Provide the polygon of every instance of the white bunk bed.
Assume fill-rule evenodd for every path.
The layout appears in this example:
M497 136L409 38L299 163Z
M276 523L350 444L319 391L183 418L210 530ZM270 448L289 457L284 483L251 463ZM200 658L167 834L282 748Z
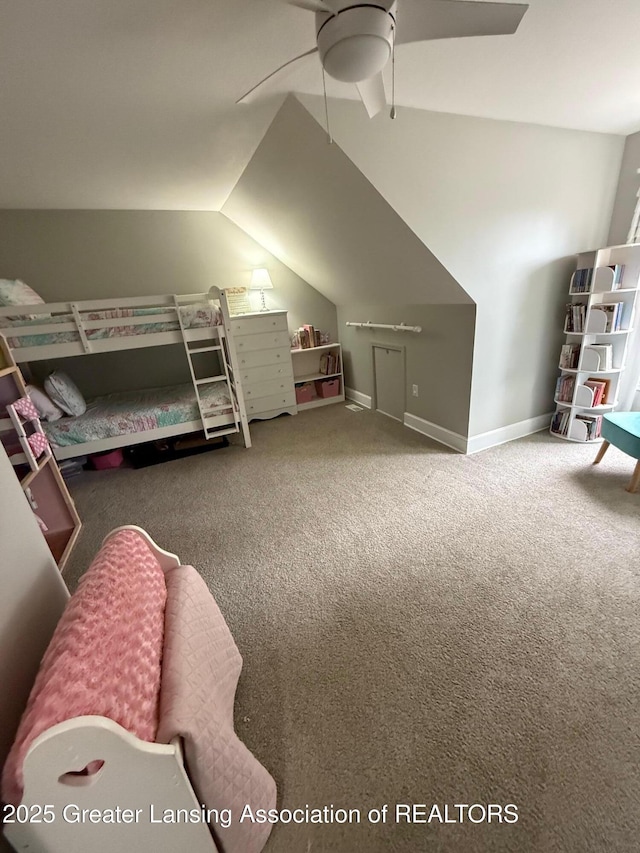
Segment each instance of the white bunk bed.
M98 406L79 418L64 418L64 426L68 434L63 444L55 444L62 422L51 422L49 433L56 459L60 460L203 430L206 439L241 431L246 448L252 446L225 291L213 287L208 293L48 303L0 308L0 332L5 336L12 355L17 363L29 362L182 343L189 369L193 394L191 407L185 406L184 393L179 394L176 389L160 389L156 408L166 412L173 399L180 403L180 411L160 426L161 419L154 418L153 397L145 392L145 407L138 418L121 418L125 432L112 424L99 438L90 427L85 441L80 431L88 424L97 424L91 413L99 409L102 417L109 408L109 398L101 398ZM214 375L200 376L194 365L194 355L219 353L222 372L217 370ZM116 410L121 414L130 405L133 415L140 398L135 395L115 395ZM211 394L214 387L225 393Z

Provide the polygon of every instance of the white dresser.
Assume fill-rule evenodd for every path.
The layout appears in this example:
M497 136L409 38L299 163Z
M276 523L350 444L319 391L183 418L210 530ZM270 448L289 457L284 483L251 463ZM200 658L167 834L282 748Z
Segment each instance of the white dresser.
M297 414L297 409L286 311L268 311L241 315L231 319L231 325L240 371L240 378L248 419L268 419L283 413Z

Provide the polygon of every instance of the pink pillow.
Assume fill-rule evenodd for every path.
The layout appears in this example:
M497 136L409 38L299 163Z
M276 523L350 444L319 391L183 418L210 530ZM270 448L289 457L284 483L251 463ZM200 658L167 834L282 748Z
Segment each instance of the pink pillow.
M141 739L154 742L157 728L166 589L163 572L155 556L143 538L134 531L126 530L114 535L99 552L69 601L43 659L12 747L3 769L1 794L4 802L19 805L23 791L23 761L32 741L45 730L65 720L84 715L100 715L110 718Z

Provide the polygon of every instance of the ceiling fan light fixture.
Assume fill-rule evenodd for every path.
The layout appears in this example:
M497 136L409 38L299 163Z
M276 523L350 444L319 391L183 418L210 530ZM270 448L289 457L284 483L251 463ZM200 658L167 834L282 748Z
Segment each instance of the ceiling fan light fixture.
M323 59L324 68L329 75L335 79L347 83L355 83L367 80L381 71L387 63L391 54L391 46L387 40L378 36L369 34L351 36L340 41L329 48Z
M392 52L395 6L395 2L389 11L374 6L360 5L341 9L335 14L317 13L316 18L317 42L321 62L327 74L340 81L347 83L357 83L367 80L381 72L389 60Z

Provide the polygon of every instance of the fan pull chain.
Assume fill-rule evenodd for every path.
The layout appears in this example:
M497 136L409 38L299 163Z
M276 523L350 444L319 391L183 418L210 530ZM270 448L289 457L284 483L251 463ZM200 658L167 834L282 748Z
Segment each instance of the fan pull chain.
M326 126L328 138L328 143L332 145L333 141L330 129L329 120L328 106L326 86L326 80L324 67L322 67L323 90L324 92L325 115L326 119Z
M392 104L390 114L391 119L396 119L395 92L395 38L396 32L394 26L393 30L392 53Z

